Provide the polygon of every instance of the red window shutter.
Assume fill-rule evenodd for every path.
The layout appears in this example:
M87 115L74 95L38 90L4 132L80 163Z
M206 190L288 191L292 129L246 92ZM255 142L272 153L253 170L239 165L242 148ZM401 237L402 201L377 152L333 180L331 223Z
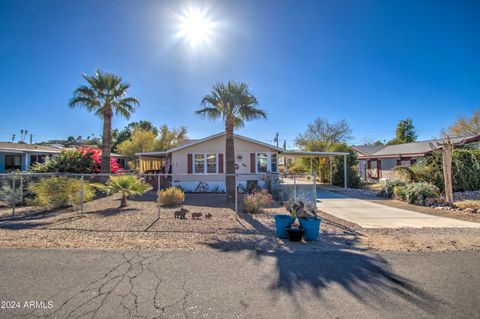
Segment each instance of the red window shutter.
M192 154L187 154L187 172L188 174L192 174L193 163L193 159Z
M219 174L223 174L224 170L224 157L222 153L219 153L218 156L218 170Z
M369 160L367 160L367 168L370 169L371 169L371 161Z
M250 153L250 165L251 173L256 173L256 158L255 153Z

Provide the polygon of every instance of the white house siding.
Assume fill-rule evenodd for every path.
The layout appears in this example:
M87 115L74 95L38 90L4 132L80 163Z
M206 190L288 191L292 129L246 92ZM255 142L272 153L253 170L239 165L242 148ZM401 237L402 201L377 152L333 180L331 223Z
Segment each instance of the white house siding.
M225 174L201 174L188 173L188 154L208 154L212 153L219 154L223 154L223 167L224 173L226 169L225 156L225 135L213 139L172 152L172 184L183 188L188 191L192 191L196 189L200 182L204 182L208 184L210 190L216 189L221 192L225 190ZM250 153L276 153L276 150L262 145L237 138L234 139L235 153L235 163L238 165L237 174L245 174L238 176L238 183L245 187L247 180L261 180L260 175L251 175L250 160ZM217 172L218 170L218 162L217 164Z

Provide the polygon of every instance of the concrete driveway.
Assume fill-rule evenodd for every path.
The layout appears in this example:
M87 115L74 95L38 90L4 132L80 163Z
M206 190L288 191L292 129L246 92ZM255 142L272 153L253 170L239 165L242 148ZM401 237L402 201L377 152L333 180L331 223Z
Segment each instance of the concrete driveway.
M317 190L317 207L321 210L334 216L354 223L366 228L398 228L402 227L419 228L425 227L442 228L448 227L453 228L480 228L480 223L476 223L441 217L424 214L408 210L391 207L375 203L360 199L354 198L321 189L323 190Z

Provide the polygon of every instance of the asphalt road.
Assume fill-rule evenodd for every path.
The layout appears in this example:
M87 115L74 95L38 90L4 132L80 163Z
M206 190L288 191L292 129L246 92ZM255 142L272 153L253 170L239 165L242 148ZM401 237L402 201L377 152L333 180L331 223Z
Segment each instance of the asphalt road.
M4 301L15 301L20 309L0 309L0 318L31 317L74 318L250 318L480 318L480 252L367 254L343 251L319 252L275 252L234 249L227 251L218 250L154 252L150 251L54 250L1 249L0 254L0 298L3 306L13 306Z

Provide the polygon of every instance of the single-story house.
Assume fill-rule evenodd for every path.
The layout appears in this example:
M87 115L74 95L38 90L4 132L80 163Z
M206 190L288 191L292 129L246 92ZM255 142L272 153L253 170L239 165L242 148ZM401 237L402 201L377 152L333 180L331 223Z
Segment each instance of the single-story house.
M398 166L409 166L414 164L421 158L441 149L446 139L435 139L433 140L421 141L410 143L392 145L370 146L372 145L355 146L352 148L356 151L359 162L359 173L362 180L373 183L377 183L383 180L393 179L394 175L394 168ZM474 136L451 138L451 143L456 146L480 141L480 135Z
M18 170L28 170L35 162L44 162L46 158L60 153L61 149L52 146L5 142L0 142L0 173Z
M188 191L193 191L203 187L221 191L225 190L225 133L221 132L202 139L188 141L177 147L165 151L138 153L141 173L157 173L168 174L168 183L175 186L180 186ZM261 184L268 173L279 174L279 165L281 160L286 157L314 157L345 156L349 153L333 152L329 153L317 152L305 152L287 151L273 145L236 134L234 138L235 156L235 164L238 184L246 188L247 181L254 180Z

